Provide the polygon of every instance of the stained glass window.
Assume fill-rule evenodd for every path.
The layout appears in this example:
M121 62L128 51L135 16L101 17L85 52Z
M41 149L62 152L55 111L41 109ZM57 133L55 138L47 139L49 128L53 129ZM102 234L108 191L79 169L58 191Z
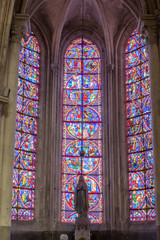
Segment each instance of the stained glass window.
M152 133L151 103L150 88L149 68L148 59L148 55L146 47L146 41L140 37L136 30L132 34L128 42L126 49L125 65L126 69L125 71L126 79L126 107L127 129L128 162L129 180L129 189L130 211L130 221L138 221L155 220L155 201L154 178L153 164Z
M11 216L13 220L34 220L35 194L35 176L36 160L37 138L37 126L38 110L39 88L39 74L40 56L40 52L39 45L35 36L31 33L26 35L21 41L21 48L19 58L19 68L18 87L17 94L16 117L15 146L14 159L13 182L12 205L12 216Z
M102 192L102 106L101 73L101 64L100 53L96 45L86 38L79 38L71 42L65 53L64 62L63 102L63 130L62 153L62 205L61 218L62 222L74 222L77 215L74 210L74 193L80 175L83 175L88 186L89 194L89 216L91 223L102 223L103 215Z

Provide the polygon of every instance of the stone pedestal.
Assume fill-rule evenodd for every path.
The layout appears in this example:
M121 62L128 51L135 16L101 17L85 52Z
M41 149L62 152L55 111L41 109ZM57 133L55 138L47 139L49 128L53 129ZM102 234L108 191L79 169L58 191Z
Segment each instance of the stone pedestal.
M75 226L75 240L88 240L92 239L90 237L90 222L89 218L85 217L79 217L76 219Z

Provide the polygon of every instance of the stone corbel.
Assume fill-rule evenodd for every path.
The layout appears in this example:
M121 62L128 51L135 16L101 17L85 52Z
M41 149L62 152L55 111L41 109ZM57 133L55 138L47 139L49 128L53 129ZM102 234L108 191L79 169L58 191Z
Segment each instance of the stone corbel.
M20 43L22 37L24 36L25 32L25 25L27 18L28 20L29 15L27 14L16 14L13 19L11 30L11 41Z
M0 94L0 102L1 104L5 104L9 102L10 89L6 87L5 86L2 97Z
M0 103L3 104L7 104L9 102L9 98L8 97L0 96Z
M138 30L142 37L143 39L144 37L147 41L147 44L154 45L154 44L158 44L159 42L159 31L158 22L155 16L154 15L146 14L144 16L143 14L139 20L138 29Z
M6 115L7 114L7 110L9 101L9 97L4 96L0 96L0 113L1 111L2 115Z

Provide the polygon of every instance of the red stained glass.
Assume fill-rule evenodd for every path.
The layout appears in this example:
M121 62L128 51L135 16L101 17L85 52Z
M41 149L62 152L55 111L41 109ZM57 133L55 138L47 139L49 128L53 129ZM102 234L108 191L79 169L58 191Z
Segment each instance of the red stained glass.
M34 219L35 197L35 179L36 161L37 139L37 126L38 110L39 88L39 76L40 56L40 52L38 42L35 36L31 33L26 35L26 38L21 40L21 48L19 58L19 74L17 96L17 104L16 108L17 112L16 117L15 147L14 161L13 182L12 207L12 220L25 220L29 221Z
M126 77L126 107L127 129L127 141L128 153L129 187L130 209L130 221L146 221L155 220L155 203L154 180L153 162L152 139L152 129L151 108L150 85L149 73L148 60L148 54L146 48L146 41L141 38L136 29L132 34L127 44L126 51L125 67L126 67L125 73Z
M62 222L75 222L77 215L74 209L74 194L77 183L78 183L79 175L84 175L84 178L88 186L89 210L89 216L91 223L102 223L103 219L102 183L102 108L101 71L101 66L100 53L97 47L90 40L83 38L78 38L69 45L65 53L64 62L64 75L63 98L63 130L62 153L62 207L61 218ZM84 156L81 156L81 152L83 152Z

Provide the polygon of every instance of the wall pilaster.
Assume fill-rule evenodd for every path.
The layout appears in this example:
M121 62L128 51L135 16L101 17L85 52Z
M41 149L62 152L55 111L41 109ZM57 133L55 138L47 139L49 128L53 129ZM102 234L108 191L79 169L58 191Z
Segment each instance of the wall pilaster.
M5 70L6 58L7 56L9 39L10 29L11 24L14 5L15 0L1 0L0 5L0 74L0 93L2 92L3 86L4 74Z
M51 200L51 210L50 228L51 230L55 230L57 228L57 224L60 220L60 214L59 210L61 205L60 201L61 197L61 190L60 188L61 184L59 181L61 174L61 150L60 148L61 138L60 138L62 127L60 124L62 120L61 121L61 117L59 114L61 106L59 101L60 97L61 86L60 88L61 82L59 78L60 65L56 63L52 63L51 66L52 74L53 78L52 93L53 94L52 101L52 123L53 127L52 136L52 147L51 152L52 150L51 165L51 193L52 191Z
M24 27L25 22L28 16L23 14L17 14L14 18L12 23L11 32L11 38L9 46L8 59L7 57L6 75L4 85L10 89L10 93L7 105L5 105L5 109L3 112L1 123L1 129L0 147L1 145L0 154L0 182L1 180L0 189L0 233L2 240L9 240L10 238L11 213L12 191L13 166L14 156L14 143L15 135L16 113L16 101L17 93L18 71L19 57L20 45L20 41Z

